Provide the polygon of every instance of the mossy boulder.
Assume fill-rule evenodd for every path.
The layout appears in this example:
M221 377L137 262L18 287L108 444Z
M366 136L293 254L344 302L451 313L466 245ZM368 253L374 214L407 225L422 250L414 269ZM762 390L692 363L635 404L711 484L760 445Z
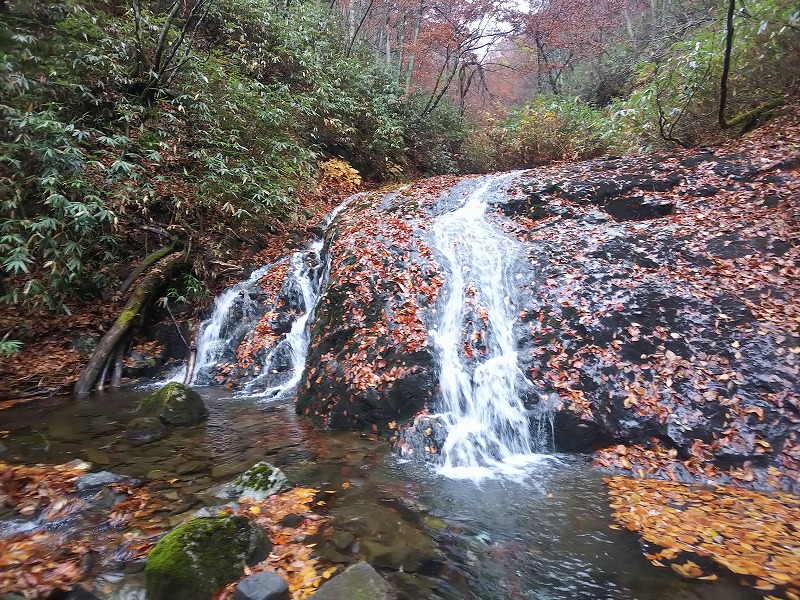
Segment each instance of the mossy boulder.
M289 488L287 479L280 469L264 461L258 463L234 480L233 485L233 490L236 496L260 500Z
M156 417L166 424L171 425L192 425L202 422L209 414L199 394L187 386L177 382L170 382L146 398L140 405L137 411L142 416Z
M246 517L223 515L214 517L193 519L177 527L162 538L148 555L145 570L147 582L147 596L149 600L209 600L215 591L236 580L243 574L245 565L251 566L265 559L270 553L272 545L263 529Z

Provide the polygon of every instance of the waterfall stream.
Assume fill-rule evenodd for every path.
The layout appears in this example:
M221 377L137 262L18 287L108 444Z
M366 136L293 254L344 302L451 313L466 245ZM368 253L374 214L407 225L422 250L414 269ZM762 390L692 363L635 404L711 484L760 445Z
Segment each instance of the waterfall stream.
M448 431L441 452L441 472L450 477L480 480L497 474L514 475L524 473L524 466L541 460L549 445L547 414L534 414L526 408L522 399L533 395L532 385L519 367L513 329L516 317L513 294L516 289L514 266L522 257L521 245L486 218L488 203L500 199L516 173L481 178L460 207L435 218L429 240L443 268L444 292L436 308L436 320L430 332L439 370L440 396L436 416ZM322 265L323 240L316 239L288 258L289 268L280 293L290 299L292 322L287 332L262 356L257 374L241 383L239 395L273 399L282 398L291 393L302 378L309 342L309 322L327 283L331 257ZM193 385L213 384L221 364L235 362L236 349L266 309L259 304L260 279L284 260L256 270L248 279L230 287L216 299L212 315L202 323ZM349 204L350 198L329 215L326 226ZM473 327L472 333L465 330L468 321ZM466 346L476 345L467 353Z
M523 404L523 393L531 393L531 385L518 365L513 330L516 312L511 294L515 289L513 265L523 252L518 242L502 232L485 218L489 199L495 200L516 173L488 177L469 194L462 207L437 217L432 228L432 243L445 270L445 290L431 335L437 352L440 371L440 419L446 426L447 436L441 451L443 462L441 471L449 477L479 479L502 473L511 475L520 473L523 465L539 461L548 441L539 426L533 428L539 435L532 435L532 416ZM481 347L466 355L465 346L472 342L464 328L468 320L483 327L476 335Z
M292 391L301 379L309 342L308 322L325 287L330 265L330 257L322 264L323 241L315 238L303 248L293 253L289 259L289 271L283 286L291 300L293 319L289 331L267 353L262 362L259 375L242 384L239 395L277 399ZM257 299L260 279L276 266L286 261L282 260L259 268L246 279L231 286L217 297L210 317L202 322L198 343L196 364L191 384L196 385L211 385L220 363L233 361L238 344L254 326L263 310ZM329 214L324 225L325 229L345 209L350 202L362 194L357 194L348 198ZM186 370L183 366L180 371L170 374L169 380L182 381Z

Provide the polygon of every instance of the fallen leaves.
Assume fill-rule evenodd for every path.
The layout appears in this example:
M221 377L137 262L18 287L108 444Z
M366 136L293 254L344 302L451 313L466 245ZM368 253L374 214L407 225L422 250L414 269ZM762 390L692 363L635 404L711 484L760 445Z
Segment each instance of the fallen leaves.
M32 517L38 517L37 522L55 522L74 513L82 526L48 530L38 525L33 529L0 539L0 593L23 592L26 598L47 597L53 590L67 590L81 581L91 589L92 568L112 559L126 561L143 560L159 538L171 528L168 517L174 502L165 494L129 481L107 484L102 491L119 496L111 508L99 509L76 495L75 482L86 470L66 465L11 466L0 462L0 503ZM250 518L266 530L274 546L269 558L249 571L272 570L288 582L294 600L310 596L325 579L330 577L338 569L313 557L313 546L305 540L321 531L328 521L314 511L314 507L325 506L325 494L310 488L293 488L285 492L259 501L243 499L233 508L227 506L224 512L233 512ZM216 595L219 599L232 597L233 584ZM292 519L293 527L281 525L288 515L300 516L300 520ZM99 560L86 561L88 555L95 555Z
M242 498L238 507L231 512L249 517L266 530L274 545L270 556L264 561L249 568L249 572L271 571L282 577L288 584L293 600L300 600L313 594L322 582L333 575L339 568L325 563L313 556L314 544L308 544L305 540L319 533L328 521L313 511L313 506L324 505L318 490L307 488L293 488L285 492L257 501ZM213 600L230 600L238 582L234 582L216 594ZM281 521L289 515L296 515L302 517L302 521L294 527L282 526Z
M665 566L665 560L674 572L685 578L713 579L717 576L709 568L722 568L741 576L741 583L769 591L784 587L787 598L800 593L800 497L784 493L767 494L731 487L702 488L670 482L613 477L606 479L615 521L624 528L638 533L646 548L656 547L655 551L646 551L647 558L657 566Z

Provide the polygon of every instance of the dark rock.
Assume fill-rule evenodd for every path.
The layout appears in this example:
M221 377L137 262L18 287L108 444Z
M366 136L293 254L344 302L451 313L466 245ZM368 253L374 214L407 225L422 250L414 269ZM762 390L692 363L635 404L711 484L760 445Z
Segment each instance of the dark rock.
M233 600L289 600L290 594L287 583L279 576L273 573L264 571L250 575L237 584L233 596Z
M361 562L347 568L344 572L322 584L317 592L310 597L316 600L396 600L397 594L390 584L379 575L375 569L366 562Z
M89 591L81 585L75 586L68 592L63 596L63 600L100 600L98 596Z
M125 434L126 439L137 445L146 444L162 438L167 435L167 430L163 422L157 417L137 417L130 422L126 427Z
M302 516L295 514L289 514L280 520L281 526L286 527L294 528L301 524L305 520Z
M88 473L77 478L75 482L77 491L81 494L92 494L97 493L101 489L111 484L129 480L129 478L106 471L100 471L93 473Z
M99 465L104 466L110 465L112 461L110 455L104 451L94 448L90 448L84 451L84 455L89 462Z
M156 417L166 424L171 425L191 425L199 423L207 418L208 412L199 394L190 388L178 382L171 382L146 398L140 405L137 411L143 416Z
M640 196L635 196L631 197L621 197L610 200L603 206L603 210L609 214L618 221L633 220L641 220L657 218L665 216L671 213L674 208L674 203L669 201L657 202L652 201Z
M247 518L238 516L218 516L209 518L199 518L186 522L170 532L159 541L148 556L145 568L148 598L152 600L209 600L215 591L240 577L246 565L251 566L265 559L271 550L272 545L263 529Z
M350 546L355 540L355 536L349 532L345 531L340 531L336 530L331 538L331 542L335 545L334 546L340 550L347 550Z
M437 382L432 354L426 343L426 313L433 308L422 290L438 271L425 240L424 232L414 224L421 212L401 194L387 194L377 208L371 199L351 203L347 219L337 219L326 235L323 259L333 252L341 252L332 263L325 294L319 302L310 326L310 346L296 404L298 414L307 415L321 425L336 429L371 429L373 424L384 429L389 422L408 418L423 408L433 397ZM391 219L404 220L402 227L382 227L380 235L367 232L391 215ZM370 247L371 261L358 261L357 250ZM358 364L373 365L369 373L357 368Z

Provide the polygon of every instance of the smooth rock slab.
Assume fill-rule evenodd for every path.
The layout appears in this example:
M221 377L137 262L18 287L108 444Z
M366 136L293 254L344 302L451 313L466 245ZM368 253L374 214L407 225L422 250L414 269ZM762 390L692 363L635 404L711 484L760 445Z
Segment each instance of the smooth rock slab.
M366 562L361 562L347 568L344 572L323 584L316 593L311 596L314 600L397 600L397 594L392 586L378 574L373 567Z
M236 586L233 596L233 600L290 600L290 593L287 583L279 576L270 572L260 572L249 576L244 579Z

